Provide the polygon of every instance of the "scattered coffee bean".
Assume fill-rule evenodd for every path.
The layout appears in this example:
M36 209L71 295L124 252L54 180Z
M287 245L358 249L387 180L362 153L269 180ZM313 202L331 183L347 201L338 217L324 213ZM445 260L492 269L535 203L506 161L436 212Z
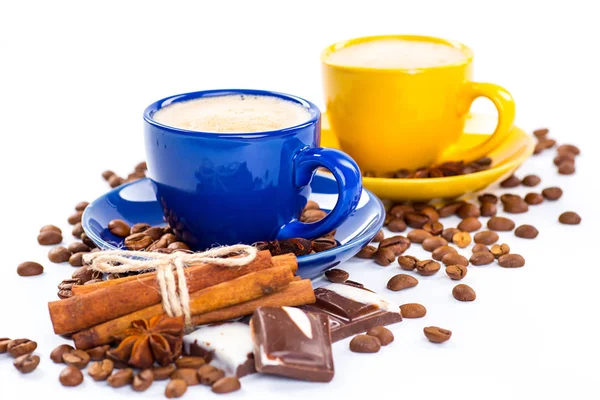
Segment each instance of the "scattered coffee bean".
M147 231L142 233L134 234L126 237L124 240L124 244L128 249L133 250L142 250L149 246L153 243L153 239L147 235Z
M495 216L497 213L497 208L496 204L488 202L486 202L482 204L480 208L480 212L481 216L487 217L490 216Z
M59 246L54 248L49 251L48 256L49 260L54 263L58 263L67 262L72 254L66 247L62 246Z
M304 208L304 210L320 210L320 206L315 201L309 200L308 200Z
M374 246L368 245L367 245L359 251L356 255L356 257L364 259L369 259L373 258L377 250Z
M395 258L396 258L393 251L387 248L381 248L376 251L374 255L374 259L376 263L382 266L387 266L394 262Z
M525 224L516 228L514 232L517 237L529 239L533 239L537 237L539 232L538 231L534 226L526 224Z
M77 269L76 269L72 276L73 279L79 280L79 283L71 282L77 284L83 284L89 281L94 279L98 279L102 278L102 273L98 271L90 270L87 266L83 266ZM60 285L58 289L61 289Z
M42 274L45 271L42 265L38 263L30 261L27 261L22 263L17 266L17 274L23 277L34 276Z
M563 224L572 225L576 225L580 223L581 222L581 218L577 213L570 211L562 213L559 217L559 222Z
M85 232L81 234L80 239L82 242L92 249L91 251L95 251L93 249L97 247L95 243L89 238Z
M503 203L503 208L504 212L511 213L524 213L528 211L528 205L524 200L519 197L518 199L516 198L510 201L506 202Z
M67 366L66 368L62 370L59 376L59 381L63 386L72 387L78 386L82 383L84 378L82 372L76 368L71 366Z
M498 262L501 267L510 268L515 268L522 267L525 265L525 261L523 257L521 255L517 254L506 254L504 255L503 255L498 258Z
M472 217L477 218L481 216L480 212L479 207L474 204L469 203L465 203L458 209L457 214L461 219Z
M541 181L540 177L536 175L528 175L523 178L521 184L528 187L533 187L538 185Z
M379 351L381 347L381 343L377 337L364 334L362 334L354 337L351 341L349 346L351 351L357 353L375 353Z
M404 219L398 218L394 218L388 223L387 228L392 232L403 232L407 229L407 225Z
M102 173L103 180L104 178L107 182L108 181L110 177L114 176L115 174L114 172L110 170L107 170Z
M60 235L62 235L62 232L60 228L54 225L46 225L41 228L40 227L39 233L50 232L54 232Z
M202 385L206 385L210 386L220 379L225 376L224 371L213 366L208 364L207 364L197 369L197 375L199 380Z
M387 288L393 291L397 291L416 286L418 284L418 280L412 276L405 274L399 274L394 276L389 280L387 284Z
M460 248L464 248L468 246L471 242L472 240L471 236L468 232L464 231L465 232L461 231L455 233L453 237L452 238L452 242L458 246Z
M497 259L503 255L508 254L510 253L510 249L509 245L505 244L497 245L499 244L495 244L491 247L490 251L494 256Z
M366 334L370 336L373 336L378 338L381 345L382 346L386 346L394 340L394 337L392 332L388 329L382 326L378 326L371 328Z
M174 371L171 376L172 379L183 379L187 386L192 386L200 384L196 369L186 368L182 368ZM206 364L201 367L208 367L211 365Z
M68 353L69 353L75 349L71 346L67 344L62 344L53 349L50 355L50 359L55 363L63 363L63 354Z
M544 199L543 195L536 193L529 193L524 197L525 202L529 205L536 205L541 203L545 200Z
M534 136L538 137L539 138L545 137L549 132L549 129L545 128L541 128L533 131Z
M575 155L571 153L565 152L561 153L560 153L554 158L553 162L556 166L560 166L561 164L565 162L570 163L574 163L575 161Z
M445 270L447 275L453 280L459 280L463 279L466 275L468 270L465 266L456 264L457 265L451 265L447 266Z
M144 369L133 378L132 385L133 390L137 392L142 392L146 390L151 386L154 381L154 377L152 371L149 369Z
M403 218L406 213L415 211L413 206L404 204L398 204L394 206L389 210L389 214L396 218Z
M120 177L115 174L115 175L110 176L108 180L109 185L111 188L115 188L123 184L125 180L121 177Z
M349 277L349 273L348 272L341 269L334 268L325 272L325 275L327 279L331 282L336 283L342 283L346 281Z
M496 232L488 230L480 232L478 232L474 237L474 242L478 244L491 245L499 240L499 236Z
M93 380L98 381L103 381L107 379L112 373L114 368L114 362L109 359L104 359L104 360L92 363L88 368L88 373Z
M91 249L85 244L81 242L74 242L67 246L67 248L71 253L86 252L90 252Z
M320 252L328 250L337 247L337 243L336 239L332 236L325 236L312 240L312 250L316 252ZM167 246L170 248L176 248L189 250L189 247L182 242L174 242ZM164 238L160 240L165 240Z
M476 294L474 290L469 286L464 284L459 284L454 287L452 291L452 296L453 294L454 298L460 301L469 301L467 302L474 301L476 298Z
M77 211L83 211L88 207L89 203L90 202L84 201L83 201L76 204L75 209Z
M410 231L407 236L410 242L415 243L422 243L424 240L433 236L431 233L423 229L415 229L411 231Z
M465 257L457 253L447 253L442 259L442 263L447 266L450 265L459 265L468 266L469 262Z
M428 216L420 213L413 212L409 212L404 215L404 217L406 224L412 228L419 229L423 227L425 223L429 222L430 220Z
M40 357L36 355L30 354L26 354L16 358L13 362L14 367L20 372L24 374L32 372L36 369L40 362Z
M467 217L460 222L457 227L460 231L467 232L472 232L476 231L480 229L482 225L480 221L477 218L473 217Z
M176 367L179 368L196 368L196 369L206 364L206 360L204 358L196 356L184 356L175 360Z
M186 382L182 379L171 379L168 383L165 390L165 396L168 398L178 398L184 395L187 390L187 386Z
M125 386L132 382L134 374L134 371L130 368L124 368L126 369L121 369L110 375L107 379L108 384L113 388L117 388Z
M128 234L134 234L144 232L152 227L149 224L145 223L138 223L130 227L130 233Z
M7 351L11 356L15 358L27 354L32 353L37 347L37 343L29 339L24 338L20 339L14 339L10 341L7 345Z
M153 374L155 380L167 380L176 369L175 365L172 365L172 364L164 367L156 367L152 369Z
M511 231L515 226L515 222L508 218L495 216L489 219L487 223L487 227L491 230L498 231Z
M120 219L113 219L115 220L111 220L108 224L108 228L111 233L117 236L122 237L126 237L130 235L130 226L124 221Z
M498 200L498 197L495 195L490 193L486 193L478 196L478 201L483 204L486 203L497 204Z
M378 247L380 250L385 248L391 250L396 257L403 253L409 248L411 243L410 240L405 237L400 235L396 235L385 239L380 242Z
M500 186L504 188L513 188L518 186L521 184L521 180L512 174L511 176L500 183Z
M488 252L490 251L488 247L486 245L479 243L477 244L475 244L472 249L472 253L481 252Z
M550 187L542 190L542 195L548 200L557 200L562 196L563 192L559 187Z
M429 276L433 275L439 271L440 267L440 263L437 262L432 260L422 260L418 262L417 261L416 268L417 273L423 276Z
M558 147L557 150L558 153L566 152L571 153L575 155L579 155L580 153L580 149L576 146L569 144L563 144Z
M82 215L83 213L82 211L78 211L76 212L70 216L69 215L68 222L69 224L74 225L81 222Z
M487 265L493 262L495 258L493 254L488 251L484 251L486 252L481 252L473 253L470 258L469 260L472 265L478 266L483 265Z
M431 237L426 239L422 242L422 246L424 250L431 252L438 248L439 247L443 246L448 245L448 243L444 238L440 237Z
M61 233L51 230L46 230L48 231L40 232L37 238L38 243L41 245L53 245L61 243L63 239Z
M423 305L416 303L408 303L400 306L401 313L404 318L420 318L426 316L426 309Z
M414 270L416 267L417 262L419 262L419 261L416 257L412 256L400 256L397 261L400 266L403 270Z
M424 230L428 232L432 235L436 236L440 235L443 231L444 229L443 225L440 222L436 221L434 222L430 222L426 223L423 227L423 231Z
M75 253L70 256L68 261L71 266L76 267L81 267L83 264L83 255L87 253L81 252L77 252L79 253Z
M449 242L452 242L453 235L460 231L456 228L447 228L442 232L441 236L446 240Z
M110 349L110 345L102 345L86 350L86 351L90 357L91 362L92 361L101 361L105 359L106 357L106 352Z
M313 240L313 249L317 252L328 250L337 246L337 242L333 236L326 236ZM178 241L169 244L167 248L177 250L190 250L189 246L182 242Z
M435 208L431 206L428 205L424 207L419 209L420 213L427 216L428 217L430 222L435 222L439 220L439 214Z
M458 201L460 202L455 202L447 204L442 207L438 210L438 215L443 218L444 218L448 217L457 213L460 207L462 207L465 203L462 201Z
M570 175L574 173L575 173L575 164L571 162L565 161L559 165L558 170L559 174L566 175Z
M72 366L77 368L82 369L86 367L90 360L90 355L83 350L76 349L68 353L63 353L63 362L70 366Z
M84 233L84 231L81 223L78 223L73 226L72 233L73 237L79 239L82 233Z
M452 332L448 330L437 327L432 326L424 328L424 334L429 341L435 343L442 343L450 339Z
M385 238L383 230L379 230L378 232L372 240L374 242L380 242Z
M0 338L0 354L3 354L7 352L8 348L8 344L10 343L11 339L9 338Z
M234 376L230 376L228 377L224 377L216 381L211 387L212 392L219 394L222 394L234 392L241 388L241 384L238 378Z
M457 253L457 250L453 247L446 245L447 246L443 246L439 247L432 252L432 258L437 261L441 261L446 254L451 253Z

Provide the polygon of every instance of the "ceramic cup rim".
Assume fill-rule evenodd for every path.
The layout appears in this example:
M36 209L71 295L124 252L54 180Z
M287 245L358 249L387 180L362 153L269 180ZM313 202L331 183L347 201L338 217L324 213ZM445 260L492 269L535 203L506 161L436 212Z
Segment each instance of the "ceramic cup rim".
M386 35L379 35L358 37L342 41L337 42L326 47L321 53L321 60L322 64L330 68L350 71L371 72L375 72L379 73L383 72L402 73L412 74L419 72L459 67L470 64L473 60L474 55L472 50L467 46L459 42L432 36L404 34L388 34ZM355 44L381 40L396 39L431 42L448 45L459 50L465 54L465 58L459 62L436 66L417 68L389 68L367 67L337 64L331 63L328 59L330 54Z
M244 139L261 138L277 136L283 136L296 133L300 129L316 124L320 120L321 113L318 107L310 101L294 95L274 91L254 89L211 89L184 93L168 96L152 103L145 110L143 115L145 122L159 129L167 131L174 134L183 135L189 137L230 139ZM225 133L201 131L184 129L162 124L153 119L153 114L159 110L173 103L185 101L205 97L214 97L237 94L258 95L276 97L296 103L301 105L307 109L311 115L310 119L300 124L276 130L258 132L238 133Z

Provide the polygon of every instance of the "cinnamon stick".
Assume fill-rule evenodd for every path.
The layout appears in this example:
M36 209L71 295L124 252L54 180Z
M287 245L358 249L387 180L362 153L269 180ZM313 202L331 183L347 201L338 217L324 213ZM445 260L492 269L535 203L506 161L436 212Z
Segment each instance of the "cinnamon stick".
M293 280L294 276L287 266L270 268L244 275L235 279L220 283L190 294L190 301L189 306L192 315L198 315L248 301L274 292L286 286ZM143 319L147 319L164 313L161 303L157 304L79 332L72 336L78 349L88 349L100 345L109 343L131 326L132 321Z
M70 333L85 329L162 302L161 296L155 273L142 279L129 280L119 285L111 285L99 290L65 299L48 303L51 320L56 334ZM190 293L257 271L273 267L273 259L268 251L261 251L250 264L238 267L229 267L211 264L204 264L187 268L185 272L188 289ZM287 257L284 264L292 271L297 270L297 261ZM106 282L115 282L119 280L114 280Z
M316 300L310 279L304 279L306 280L294 281L287 286L276 293L246 302L194 316L192 319L194 325L199 325L223 321L252 314L257 307L264 306L295 306L314 303Z

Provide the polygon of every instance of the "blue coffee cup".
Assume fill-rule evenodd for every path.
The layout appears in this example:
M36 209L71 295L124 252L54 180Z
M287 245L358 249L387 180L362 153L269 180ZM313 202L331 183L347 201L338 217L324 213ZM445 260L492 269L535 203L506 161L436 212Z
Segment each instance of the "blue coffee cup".
M145 138L148 172L166 219L178 237L187 243L195 250L203 250L217 245L250 244L260 241L297 237L312 238L323 236L336 229L356 208L362 189L360 169L349 156L337 150L318 147L320 139L320 111L314 104L295 96L270 91L234 89L201 91L171 96L151 104L144 112ZM237 94L273 96L300 104L311 114L310 120L299 125L279 130L255 133L217 133L193 131L166 126L154 120L153 115L160 109L174 103L212 96L223 96ZM339 191L337 204L324 219L310 224L300 222L299 218L310 194L309 183L318 167L325 167L335 175Z

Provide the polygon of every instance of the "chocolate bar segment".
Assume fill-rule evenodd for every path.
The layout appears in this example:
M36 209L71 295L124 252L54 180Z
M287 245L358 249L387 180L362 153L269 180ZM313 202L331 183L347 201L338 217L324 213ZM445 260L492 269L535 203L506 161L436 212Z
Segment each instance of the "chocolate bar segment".
M335 342L353 335L365 332L376 326L384 326L402 321L399 306L385 299L376 293L364 288L346 284L334 283L315 289L316 303L299 307L307 311L326 313L330 319L330 328L332 341Z
M259 372L273 374L301 380L320 382L330 382L334 375L334 368L327 314L306 312L294 307L259 307L254 313L250 323L250 327L252 335L256 368Z
M227 322L225 323L203 326L197 330L189 334L184 336L184 344L186 352L190 355L203 357L208 362L216 367L225 371L227 375L233 375L240 378L249 374L256 372L253 351L253 347L249 325L238 322Z

